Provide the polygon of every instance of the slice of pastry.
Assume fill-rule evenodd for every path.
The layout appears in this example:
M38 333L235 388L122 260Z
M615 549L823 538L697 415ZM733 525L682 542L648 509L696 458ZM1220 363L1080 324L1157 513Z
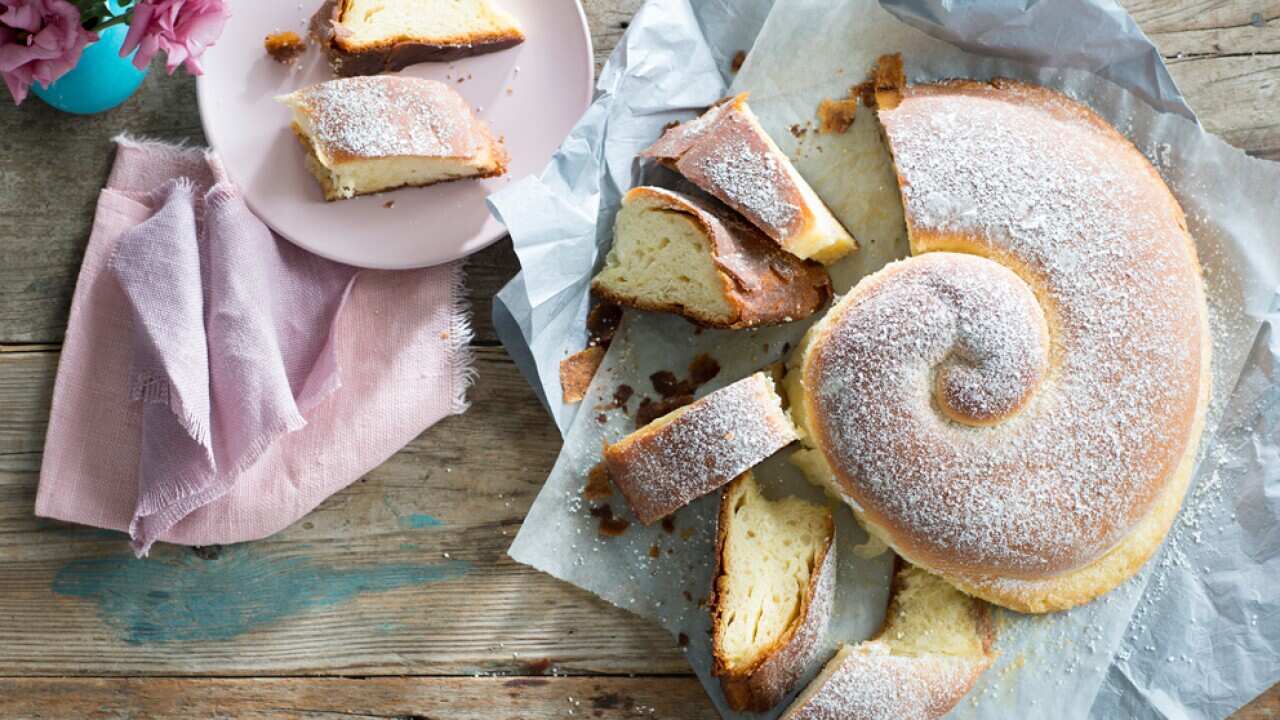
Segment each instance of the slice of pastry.
M713 627L714 674L718 675L728 703L733 710L762 712L779 703L794 686L814 658L831 615L835 580L835 528L831 509L792 497L774 502L764 497L750 471L730 483L721 501L717 538L717 566L710 609Z
M679 314L700 325L711 327L744 328L787 322L807 317L827 303L832 294L829 276L820 264L799 259L781 250L775 243L714 200L697 198L655 187L636 187L627 193L615 224L614 242L602 270L591 283L595 293L609 300L641 309Z
M606 448L604 457L610 476L639 520L650 525L693 500L717 489L796 439L795 429L782 407L770 375L756 373L662 416Z
M525 37L516 19L489 0L328 0L313 18L312 32L326 51L333 71L340 76L369 75L398 70L417 63L446 61L510 48L524 41Z
M899 560L892 597L883 628L877 637L855 646L845 645L783 715L782 720L932 720L944 716L958 703L995 659L991 648L994 637L987 603L963 594L939 578Z
M508 158L505 149L462 97L442 82L409 77L383 76L340 79L311 86L278 99L293 109L293 131L306 150L308 168L321 184L326 199L331 201L408 186L424 186L457 179L490 177L505 174Z
M857 248L855 240L838 222L765 131L751 111L745 93L714 106L701 116L667 130L656 143L641 153L670 167L741 214L786 250L799 257L830 264Z

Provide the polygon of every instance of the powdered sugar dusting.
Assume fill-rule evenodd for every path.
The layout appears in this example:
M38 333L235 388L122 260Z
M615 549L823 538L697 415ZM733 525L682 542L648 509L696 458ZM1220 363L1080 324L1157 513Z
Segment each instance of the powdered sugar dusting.
M1188 445L1200 388L1202 296L1196 264L1175 203L1144 158L1091 114L1051 91L1021 86L969 86L962 92L945 85L908 89L900 106L881 113L901 177L913 247L939 236L964 238L970 249L1009 265L1037 291L1051 330L1050 371L1022 408L990 428L957 424L937 410L934 375L968 354L977 364L949 378L946 401L970 413L1001 412L1027 387L1036 352L1028 322L1015 319L1019 304L995 291L992 273L964 271L944 280L912 280L896 290L852 295L832 314L830 339L814 351L808 378L828 459L857 501L888 527L908 535L913 549L942 566L1008 577L1041 577L1084 565L1111 548L1144 514Z
M606 450L606 458L612 478L638 517L647 523L662 517L720 486L759 463L795 439L794 431L781 409L770 380L764 374L758 373L725 387L686 407L678 418L658 428L642 428L633 435L635 442L622 442Z
M968 690L977 674L982 669L983 661L968 658L937 655L917 656L892 655L888 645L879 641L867 641L855 647L844 647L815 682L816 688L800 697L784 716L782 720L932 720L945 714Z
M779 162L773 155L755 150L737 138L717 146L702 159L699 168L729 204L760 220L776 235L784 234L797 217L800 208L785 198L782 190L791 184Z
M745 95L740 95L731 101L713 107L702 115L668 130L655 144L643 152L641 156L658 158L674 164L678 171L700 187L736 210L776 241L781 242L790 236L802 221L802 195L792 174L784 164L787 160L770 142L745 103Z
M401 156L462 156L474 154L476 143L470 128L477 121L463 99L452 89L437 81L397 76L371 76L333 80L299 91L296 100L308 117L311 140L331 155L342 154L365 158Z

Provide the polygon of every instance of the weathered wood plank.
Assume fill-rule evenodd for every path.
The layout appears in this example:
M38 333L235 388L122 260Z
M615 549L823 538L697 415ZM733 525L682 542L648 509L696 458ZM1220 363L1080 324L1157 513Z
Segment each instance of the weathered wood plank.
M1280 53L1251 55L1191 57L1169 60L1170 72L1207 129L1222 136L1226 141L1259 157L1280 161ZM1272 33L1280 37L1280 23Z
M625 718L711 720L717 717L699 683L693 678L548 677L544 678L389 678L207 680L177 679L0 679L0 716L41 720L48 718L186 720L193 718L236 718L240 720L321 720L341 717L371 720L518 720L546 720L576 717L621 720Z
M698 681L691 677L549 677L496 677L466 678L450 677L296 678L248 679L0 678L0 715L35 720L73 717L91 719L147 718L151 720L227 717L248 720L359 718L370 720L427 720L438 717L453 720L534 720L571 717L612 718L680 718L684 720L711 720L717 717ZM1232 720L1272 720L1280 715L1280 689L1272 689L1232 716Z
M1237 55L1280 51L1280 33L1276 30L1280 19L1280 0L1182 0L1175 2L1164 0L1120 0L1122 4L1166 56L1173 57L1198 54Z
M630 19L641 6L645 0L581 0L591 31L597 71L601 68L621 38Z
M510 560L505 552L557 454L560 440L528 387L500 348L479 348L472 411L441 422L364 479L329 500L301 522L269 540L223 549L217 556L161 546L148 561L132 560L122 535L35 519L32 510L51 379L57 362L53 353L0 353L0 562L0 675L91 675L200 674L228 675L525 672L530 662L548 657L565 672L687 672L687 663L671 637L650 623L608 605L586 593Z
M1250 0L1242 2L1227 0L1122 0L1125 7L1166 57L1171 73L1208 130L1259 157L1280 160L1280 50L1280 0Z

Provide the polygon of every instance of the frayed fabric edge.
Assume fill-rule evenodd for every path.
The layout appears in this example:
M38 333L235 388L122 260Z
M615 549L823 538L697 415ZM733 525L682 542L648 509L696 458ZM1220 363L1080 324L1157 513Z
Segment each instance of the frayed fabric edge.
M166 153L189 160L206 159L210 157L211 151L206 148L191 146L184 139L174 142L148 139L135 136L123 131L112 138L113 142L123 147L142 150Z
M474 366L475 354L471 344L474 335L472 327L472 308L466 296L466 285L465 260L459 260L450 267L449 289L450 295L450 321L448 333L448 359L451 382L451 414L463 414L471 406L466 394L476 382L478 372Z

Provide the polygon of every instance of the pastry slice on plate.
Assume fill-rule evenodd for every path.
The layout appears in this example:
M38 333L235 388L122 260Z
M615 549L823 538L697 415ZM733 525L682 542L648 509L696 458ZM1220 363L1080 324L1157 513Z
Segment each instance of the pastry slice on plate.
M446 61L510 48L524 41L525 37L517 19L489 0L328 0L313 18L311 30L325 50L334 73L340 76L370 75L399 70L416 63Z
M777 704L790 692L816 655L832 612L835 580L835 526L830 508L792 497L773 502L764 497L750 471L728 485L721 502L717 534L716 573L714 577L710 609L713 627L714 673L719 676L727 702L734 710L763 712Z
M332 201L404 187L425 186L458 179L491 177L505 174L508 156L501 142L460 95L442 82L396 75L339 79L317 84L278 99L293 109L293 131L306 151L308 168L319 181L326 199Z

